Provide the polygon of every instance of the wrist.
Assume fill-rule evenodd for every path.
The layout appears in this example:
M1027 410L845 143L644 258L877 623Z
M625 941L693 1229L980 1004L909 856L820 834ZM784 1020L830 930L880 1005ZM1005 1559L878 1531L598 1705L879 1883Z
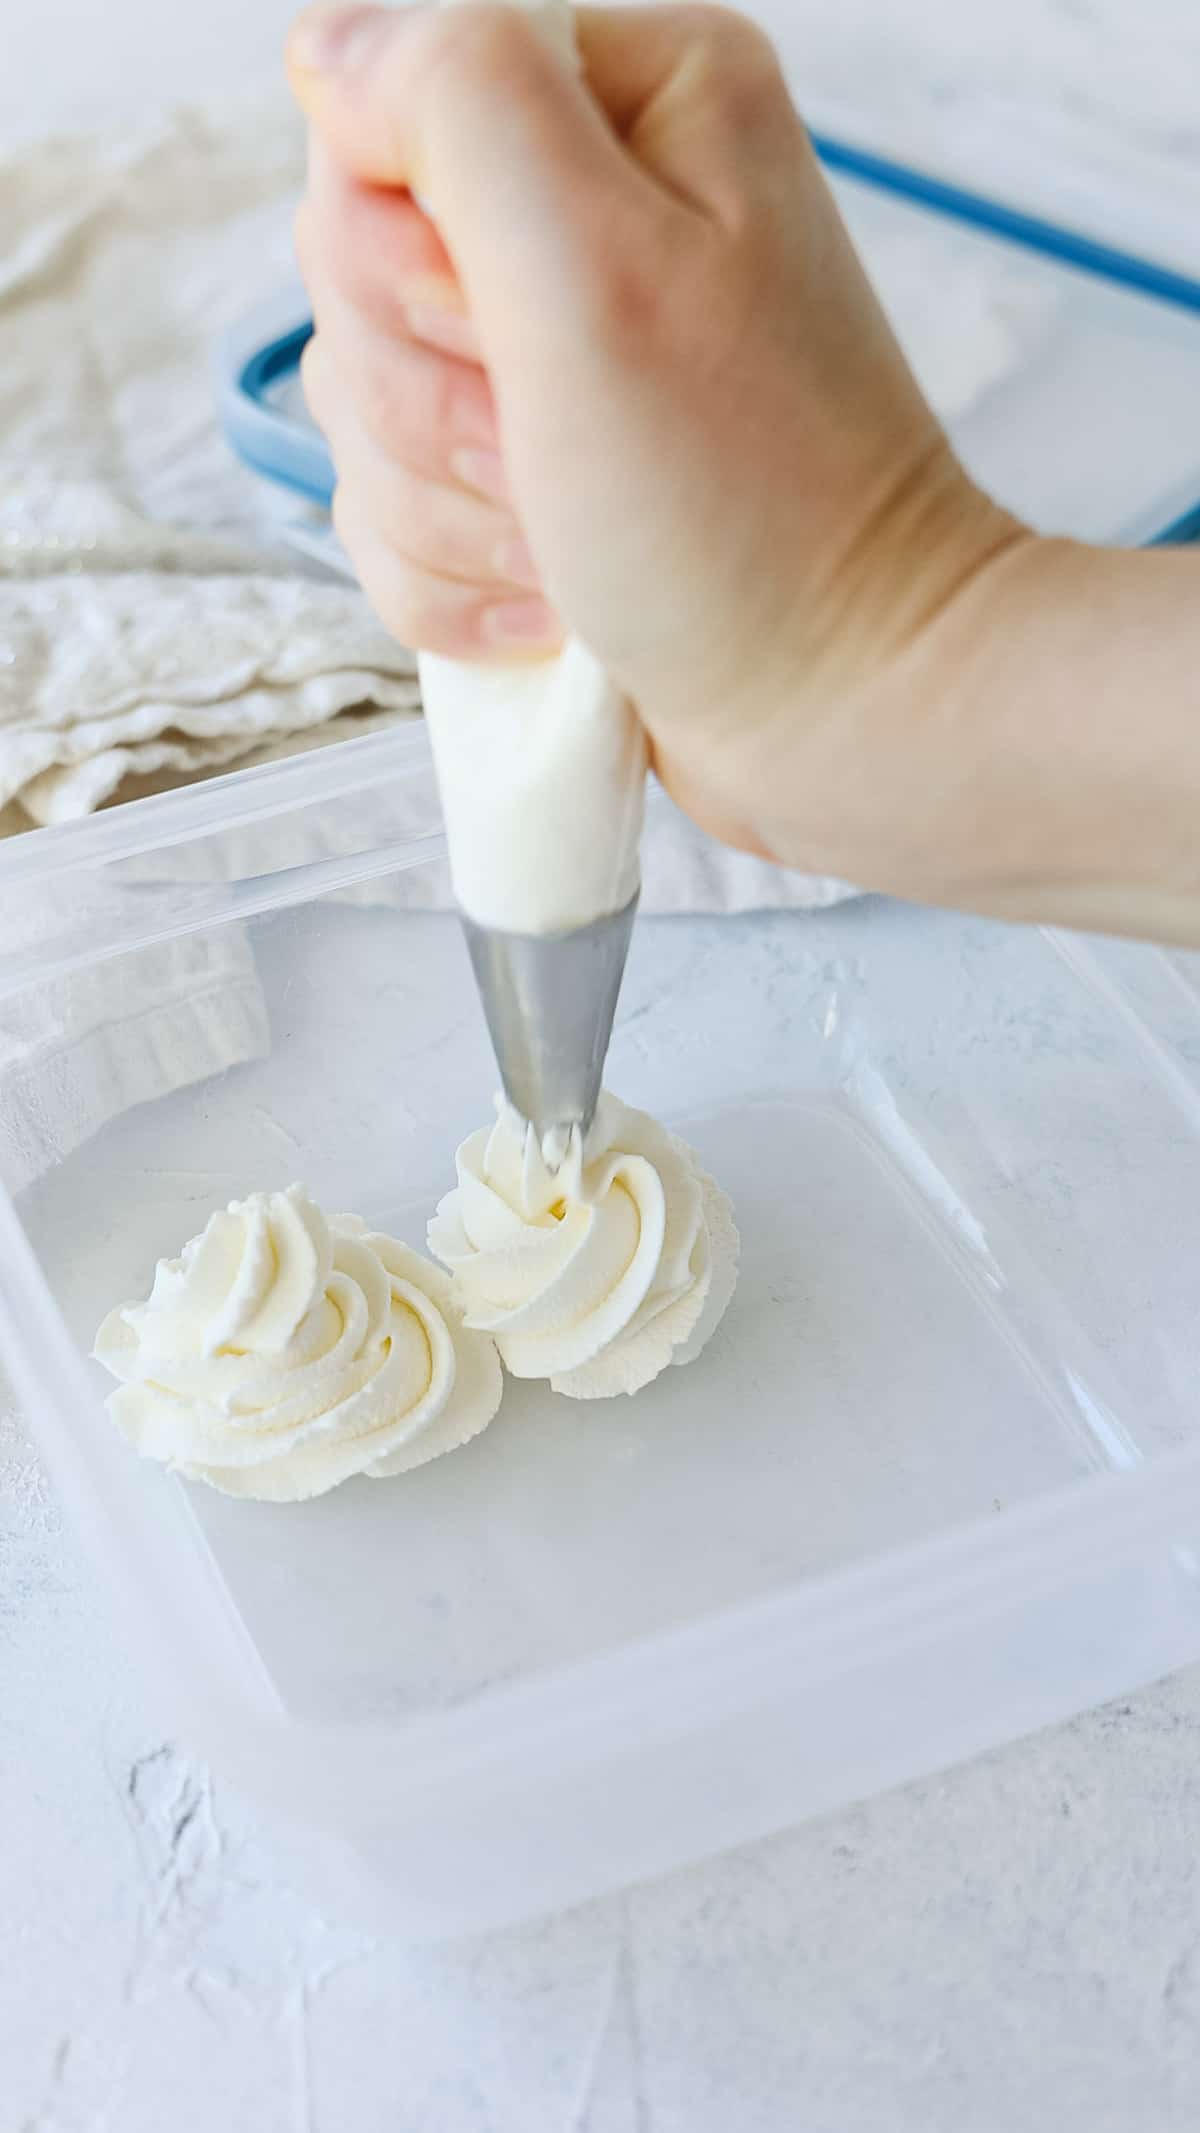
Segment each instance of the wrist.
M1195 681L1181 670L1179 618L1193 609L1198 584L1195 557L1097 548L1016 528L979 558L892 670L890 707L912 773L899 816L908 826L907 841L889 860L894 893L1013 919L1193 942L1200 936L1200 860L1195 826L1200 813L1200 750L1196 747Z
M915 900L966 901L971 881L1007 863L1004 808L983 810L992 788L983 721L973 718L972 666L990 629L994 589L1015 558L1040 548L1038 538L969 482L945 442L871 517L870 530L843 555L822 599L797 616L780 716L766 728L767 761L756 767L756 841L782 864L856 881L867 888Z
M972 903L1000 915L1194 943L1200 924L1200 754L1187 618L1196 611L1197 559L1185 550L1155 553L1093 547L1062 539L1029 540L1001 562L955 622L964 726L968 734L983 867L974 870Z

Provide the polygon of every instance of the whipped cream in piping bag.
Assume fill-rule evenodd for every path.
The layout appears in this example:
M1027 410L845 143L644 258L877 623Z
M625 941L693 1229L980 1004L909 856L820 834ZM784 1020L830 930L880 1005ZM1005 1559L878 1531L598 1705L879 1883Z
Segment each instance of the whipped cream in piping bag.
M488 929L536 936L564 932L625 909L638 891L647 758L644 737L633 713L587 649L576 640L556 660L509 668L469 667L424 655L420 663L423 700L435 761L457 901L467 916Z
M458 1187L442 1202L429 1230L429 1247L449 1270L468 1325L494 1338L507 1369L518 1378L548 1378L557 1392L588 1400L641 1390L671 1364L693 1361L717 1327L736 1285L738 1240L730 1203L685 1144L648 1117L605 1094L584 1146L576 1128L561 1163L548 1165L532 1131L501 1102L497 1124L470 1137L457 1152Z
M442 800L455 895L466 916L488 929L538 935L571 930L624 909L637 893L647 762L645 739L633 709L586 646L574 639L558 658L512 666L466 664L426 655L419 660L422 692ZM576 54L569 0L509 0L531 15L539 29L565 56Z
M315 1498L355 1475L383 1478L404 1472L468 1442L488 1425L500 1405L503 1378L491 1338L465 1327L445 1274L413 1251L345 1215L327 1220L298 1186L284 1192L255 1195L216 1214L177 1259L160 1261L149 1299L113 1310L96 1336L95 1356L121 1381L108 1402L113 1419L139 1452L232 1495L279 1502Z

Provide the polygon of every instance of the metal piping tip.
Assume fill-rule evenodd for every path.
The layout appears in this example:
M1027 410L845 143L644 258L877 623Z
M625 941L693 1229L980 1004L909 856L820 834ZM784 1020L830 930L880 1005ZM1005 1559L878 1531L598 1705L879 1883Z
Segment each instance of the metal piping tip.
M539 937L483 928L464 915L462 922L506 1097L542 1140L555 1130L588 1132L597 1108L638 902L637 896L623 911L571 932Z

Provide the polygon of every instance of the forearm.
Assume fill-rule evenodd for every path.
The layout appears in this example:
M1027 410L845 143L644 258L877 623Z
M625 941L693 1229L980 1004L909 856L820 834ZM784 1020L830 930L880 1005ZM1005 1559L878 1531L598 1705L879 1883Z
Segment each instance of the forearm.
M940 617L917 654L909 680L912 717L943 729L950 819L943 819L948 866L934 864L912 892L1018 919L1066 924L1200 945L1200 559L1184 552L1143 554L1026 537L992 560Z
M881 648L853 668L855 598L844 638L845 675L796 656L787 697L799 713L775 725L770 752L754 776L765 810L752 819L750 840L788 866L843 876L902 898L1023 920L1200 944L1200 556L1103 550L1039 537L964 488L939 533L929 526L920 542L887 540L866 562L872 578L871 616L892 617Z

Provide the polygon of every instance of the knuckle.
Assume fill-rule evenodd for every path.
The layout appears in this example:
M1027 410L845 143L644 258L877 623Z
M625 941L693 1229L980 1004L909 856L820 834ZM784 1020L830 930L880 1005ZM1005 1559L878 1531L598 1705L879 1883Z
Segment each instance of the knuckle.
M371 521L356 496L340 483L334 497L332 513L335 530L354 564L368 598L389 631L400 643L451 657L469 648L473 638L472 622L479 599L470 587L455 588L424 563L400 551Z
M431 570L450 570L456 559L454 530L433 488L416 481L409 481L398 486L397 507L405 529L405 546L416 565Z
M746 15L734 8L718 4L698 4L688 8L691 43L694 49L720 54L728 65L769 63L778 71L776 48L768 32Z
M695 9L696 27L692 49L693 65L707 80L710 91L723 115L741 131L752 130L784 104L791 108L779 55L770 35L757 24L730 9L715 6Z
M471 382L462 375L462 366L422 350L399 345L383 357L377 354L364 365L359 402L362 423L375 442L400 466L433 478L448 467L456 444L470 441L481 428L481 419L473 405Z
M387 508L389 524L396 528L396 543L409 567L435 575L442 598L453 598L450 581L464 592L484 589L494 576L489 561L501 538L502 521L457 493L398 469L391 476Z
M395 331L403 322L407 262L402 244L397 244L396 214L383 209L379 201L365 192L351 193L333 206L310 210L303 236L302 272L327 288L351 314L386 331Z
M429 560L432 565L468 585L484 587L495 574L490 567L492 553L500 546L500 530L484 512L477 512L469 505L463 506L452 496L419 514L424 520Z
M450 657L465 649L471 637L470 620L474 603L470 592L448 593L433 574L406 562L396 564L389 600L388 619L399 636L413 647Z
M437 448L447 446L458 437L462 428L462 406L463 394L460 376L451 362L432 357L425 364L423 405L417 410L415 395L413 404L424 429L426 442Z
M432 460L444 421L438 385L423 366L399 347L385 354L375 349L366 356L356 380L356 404L361 424L375 445L393 462L416 469Z
M600 326L603 339L608 347L632 353L646 349L656 339L660 305L660 292L625 262L610 270L603 283Z
M396 385L397 360L383 360L370 356L356 370L354 389L355 411L361 427L373 444L390 456L402 450L406 401L402 386Z
M585 295L591 343L606 355L631 362L644 361L660 339L668 309L669 275L654 246L606 232L590 251Z
M332 250L329 263L330 284L349 313L362 322L374 325L385 331L395 331L403 322L403 294L398 285L381 271L377 251L360 241L360 233L352 227L343 232L341 242Z
M461 82L465 78L509 94L516 67L529 48L529 31L512 8L451 8L428 15L419 26L422 40L421 63L427 93L445 76Z

